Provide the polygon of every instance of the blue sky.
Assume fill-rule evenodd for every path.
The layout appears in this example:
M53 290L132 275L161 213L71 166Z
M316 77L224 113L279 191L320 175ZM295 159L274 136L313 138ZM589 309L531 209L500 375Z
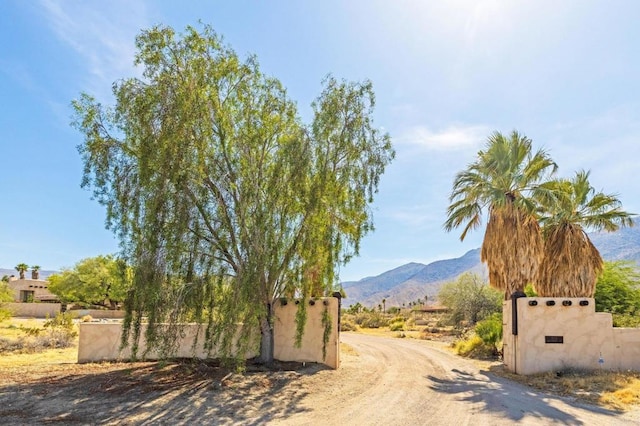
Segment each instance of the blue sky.
M111 104L111 83L120 78L141 75L133 66L134 38L140 29L163 23L180 31L201 21L212 25L241 56L256 54L264 72L280 79L299 106L303 118L309 118L310 104L320 91L322 78L328 73L350 80L372 79L377 100L375 123L391 133L398 156L384 175L373 210L376 230L362 241L361 256L341 269L341 280L353 280L377 274L412 261L424 263L459 256L480 245L484 230L475 231L461 244L458 232L446 233L442 228L453 176L470 162L493 130L508 132L515 128L533 139L535 146L547 149L560 166L559 175L570 176L578 169L589 169L595 189L618 194L627 210L640 213L640 186L636 182L640 136L640 56L638 51L640 3L635 1L532 1L489 0L427 1L328 0L313 2L278 1L179 1L4 0L0 6L0 199L0 267L10 268L21 262L51 270L71 266L82 258L118 251L117 241L104 227L105 210L80 185L82 166L76 148L82 136L71 127L71 101L83 90Z

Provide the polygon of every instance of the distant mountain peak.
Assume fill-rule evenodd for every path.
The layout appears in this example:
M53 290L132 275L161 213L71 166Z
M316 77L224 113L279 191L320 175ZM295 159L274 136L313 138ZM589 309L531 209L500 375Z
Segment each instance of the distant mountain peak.
M456 279L461 274L467 272L477 273L486 278L487 274L486 266L480 262L480 247L468 251L459 258L438 260L425 265L415 262L407 263L376 276L365 278L361 280L343 283L343 287L348 295L344 305L351 305L359 302L366 306L377 306L384 297L387 306L400 306L405 303L422 299L427 295L435 296L443 283ZM614 232L608 232L604 231L589 233L590 238L605 260L629 260L640 264L640 218L634 218L634 227L626 227Z

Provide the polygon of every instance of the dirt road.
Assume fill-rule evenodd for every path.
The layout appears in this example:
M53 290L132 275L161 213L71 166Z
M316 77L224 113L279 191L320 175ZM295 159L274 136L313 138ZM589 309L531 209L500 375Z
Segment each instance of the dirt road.
M315 424L321 419L324 424L437 425L543 425L550 424L587 425L636 425L640 423L640 413L636 412L623 415L591 406L578 405L572 401L538 393L520 385L478 370L473 363L455 356L426 342L417 340L384 338L355 334L343 333L342 340L359 352L359 363L345 362L342 370L338 374L350 377L348 382L338 381L337 389L325 388L313 396L313 412L290 416L283 424Z
M0 371L0 425L48 424L158 424L165 425L223 424L330 425L548 425L557 424L580 425L619 425L640 423L640 412L620 414L539 393L478 369L474 363L456 357L432 343L413 339L392 339L343 332L342 339L352 350L343 351L341 369L333 371L313 364L291 369L284 365L282 371L269 372L253 367L245 374L228 374L219 368L205 364L136 363L79 365L75 364L54 365L46 368L24 367Z

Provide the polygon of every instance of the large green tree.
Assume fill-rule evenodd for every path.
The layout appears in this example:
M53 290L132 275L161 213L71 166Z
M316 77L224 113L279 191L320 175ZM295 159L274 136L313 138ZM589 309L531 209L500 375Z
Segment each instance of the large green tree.
M465 273L455 280L444 284L440 289L437 297L440 304L444 305L450 309L449 316L451 322L455 325L459 325L464 321L472 325L484 319L493 313L501 312L502 306L502 296L501 292L489 287L477 274Z
M637 265L632 262L619 261L611 262L604 261L603 269L598 278L594 296L596 305L596 310L600 312L609 312L613 314L633 315L637 316L640 312L640 272Z
M603 261L597 249L590 240L586 230L599 230L614 231L623 226L633 226L632 215L622 209L621 203L615 195L595 191L589 182L589 172L580 171L571 179L560 179L552 180L541 186L544 191L537 192L541 213L540 220L543 226L544 244L544 255L535 284L538 295L545 297L593 297L596 287L596 282L602 269Z
M281 296L320 296L334 288L338 265L358 253L360 240L372 227L371 204L383 171L394 155L388 134L382 134L373 123L374 94L370 82L354 83L325 78L322 93L312 105L312 123L304 125L280 81L262 74L255 56L242 61L207 25L200 31L190 27L179 36L169 27L155 27L138 35L136 63L144 70L142 79L125 79L114 84L115 108L106 108L85 93L74 104L77 128L85 135L79 149L85 164L83 186L93 188L96 199L107 208L107 226L115 231L134 270L133 287L126 301L125 340L131 332L137 342L143 316L149 321L145 338L152 347L169 348L176 338L176 328L160 326L189 320L205 325L205 349L217 345L225 354L242 353L252 339L246 332L237 344L233 343L240 323L245 331L259 327L261 361L273 361L273 303ZM305 318L304 303L299 305L298 322L299 337Z
M544 150L533 152L531 139L514 131L508 137L496 131L489 136L485 149L478 152L477 159L455 177L444 227L449 231L464 225L460 239L464 240L468 232L482 225L482 214L488 214L488 220L481 250L481 259L488 265L490 285L504 292L506 300L514 291L523 291L526 284L534 280L543 254L543 241L535 214L536 206L532 199L540 184L558 168Z
M111 255L101 256L81 260L72 269L65 269L59 274L55 274L48 277L50 291L58 296L63 302L79 302L89 305L101 305L113 309L117 308L118 303L123 302L131 285L131 270L122 259L118 259Z

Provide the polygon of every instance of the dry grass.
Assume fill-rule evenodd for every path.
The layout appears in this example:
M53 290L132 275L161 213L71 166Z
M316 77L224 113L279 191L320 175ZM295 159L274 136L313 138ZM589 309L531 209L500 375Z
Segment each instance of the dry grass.
M45 320L31 318L27 319L21 318L12 318L0 323L0 338L16 339L24 335L24 334L21 328L41 328Z
M526 376L518 375L505 371L504 367L501 365L490 367L491 371L496 374L539 390L562 396L571 397L589 403L620 411L625 411L640 407L640 372L620 372L573 370L558 372L550 372Z
M71 347L60 349L47 349L43 351L35 353L18 353L0 354L0 369L12 367L42 367L51 365L77 363L78 352L77 342Z
M78 340L77 336L72 342L71 346L66 348L38 348L42 350L24 350L13 352L0 353L0 368L21 367L26 367L30 366L39 367L62 364L77 363ZM25 339L26 334L23 330L28 329L42 328L46 320L45 319L23 318L12 318L8 320L0 323L0 339L6 339L14 341Z

